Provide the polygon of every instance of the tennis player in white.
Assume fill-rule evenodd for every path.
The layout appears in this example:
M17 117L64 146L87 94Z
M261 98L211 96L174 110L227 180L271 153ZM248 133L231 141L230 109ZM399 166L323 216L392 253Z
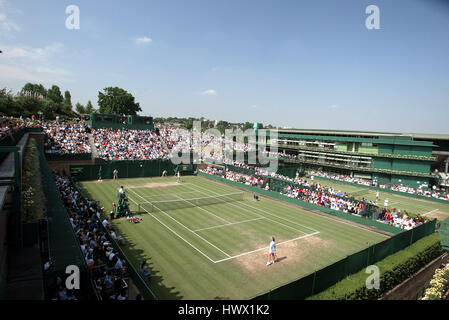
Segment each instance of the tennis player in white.
M268 266L272 264L276 261L277 257L276 256L276 242L274 237L272 237L272 242L271 240L268 254L268 261L266 265Z

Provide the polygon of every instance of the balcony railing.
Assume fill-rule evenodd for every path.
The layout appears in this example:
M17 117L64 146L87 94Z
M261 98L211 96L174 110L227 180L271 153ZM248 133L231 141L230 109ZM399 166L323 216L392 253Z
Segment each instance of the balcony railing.
M372 153L358 152L344 151L332 149L328 149L313 147L301 146L297 145L281 144L277 144L278 148L286 148L298 150L312 151L325 152L329 152L339 154L354 155L376 157L389 158L400 159L419 160L436 161L438 157L432 156L428 156L406 155L393 154L383 153ZM266 146L269 147L269 145Z
M370 172L390 174L404 175L411 176L431 178L434 178L434 175L431 173L424 173L408 171L403 171L386 169L382 169L370 167L366 167L354 166L342 164L323 162L301 159L296 159L286 158L280 157L281 160L286 163L294 163L298 164L302 163L311 164L317 166L322 166L335 168L352 170L357 171Z

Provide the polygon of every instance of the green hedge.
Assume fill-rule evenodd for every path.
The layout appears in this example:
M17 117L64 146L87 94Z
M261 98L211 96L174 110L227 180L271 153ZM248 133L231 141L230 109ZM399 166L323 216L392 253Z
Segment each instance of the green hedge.
M22 174L21 203L21 210L22 222L35 222L41 219L45 218L44 210L44 196L41 178L40 167L37 146L35 139L31 138L25 148L24 154Z
M307 300L360 300L379 299L386 293L393 288L409 278L427 264L439 256L443 253L440 243L439 234L435 233L416 242L407 248L389 256L375 264L380 270L380 289L367 289L365 284L366 280L369 275L363 270L355 274L351 275L320 293L309 297Z

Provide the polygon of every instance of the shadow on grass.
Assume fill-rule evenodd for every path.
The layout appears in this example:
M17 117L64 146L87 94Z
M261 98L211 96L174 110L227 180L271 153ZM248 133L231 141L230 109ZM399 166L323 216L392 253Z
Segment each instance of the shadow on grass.
M125 245L121 245L120 247L130 263L131 263L137 271L140 267L140 265L143 261L147 261L147 267L151 273L151 276L147 283L148 286L158 299L163 300L179 300L183 298L179 291L174 287L168 287L164 285L164 278L156 268L155 269L154 263L151 262L151 252L147 252L143 250L138 248L132 237L126 233L122 232L118 223L113 223L114 227L119 233L125 241Z
M184 298L175 287L168 287L164 285L164 278L155 267L151 260L151 252L146 252L138 248L136 244L130 235L122 231L119 224L113 220L112 223L118 235L122 237L125 241L125 244L120 246L127 259L132 265L136 271L140 269L140 265L145 259L147 262L147 267L151 273L151 277L146 283L158 300L179 300ZM89 193L88 188L82 187L78 184L77 186L84 197L91 200L97 200ZM102 214L102 218L109 218L106 213L106 209ZM99 201L99 207L106 205L100 202ZM139 216L141 215L133 212L133 216ZM117 221L123 221L122 219Z

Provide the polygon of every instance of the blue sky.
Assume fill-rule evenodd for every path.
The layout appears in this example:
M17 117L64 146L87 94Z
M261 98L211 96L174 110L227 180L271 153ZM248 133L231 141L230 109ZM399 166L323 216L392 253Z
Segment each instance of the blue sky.
M7 87L17 91L27 82L38 82L48 87L54 84L72 92L72 103L91 101L96 105L99 90L109 86L119 86L131 92L140 103L144 114L155 116L191 116L232 121L254 121L298 128L335 129L402 132L449 133L449 3L436 0L321 0L317 1L217 0L112 1L62 0L27 1L23 0L0 0L0 62L0 87ZM68 30L65 26L67 5L77 5L80 10L80 30ZM380 30L368 30L365 26L367 5L377 5L380 10Z

